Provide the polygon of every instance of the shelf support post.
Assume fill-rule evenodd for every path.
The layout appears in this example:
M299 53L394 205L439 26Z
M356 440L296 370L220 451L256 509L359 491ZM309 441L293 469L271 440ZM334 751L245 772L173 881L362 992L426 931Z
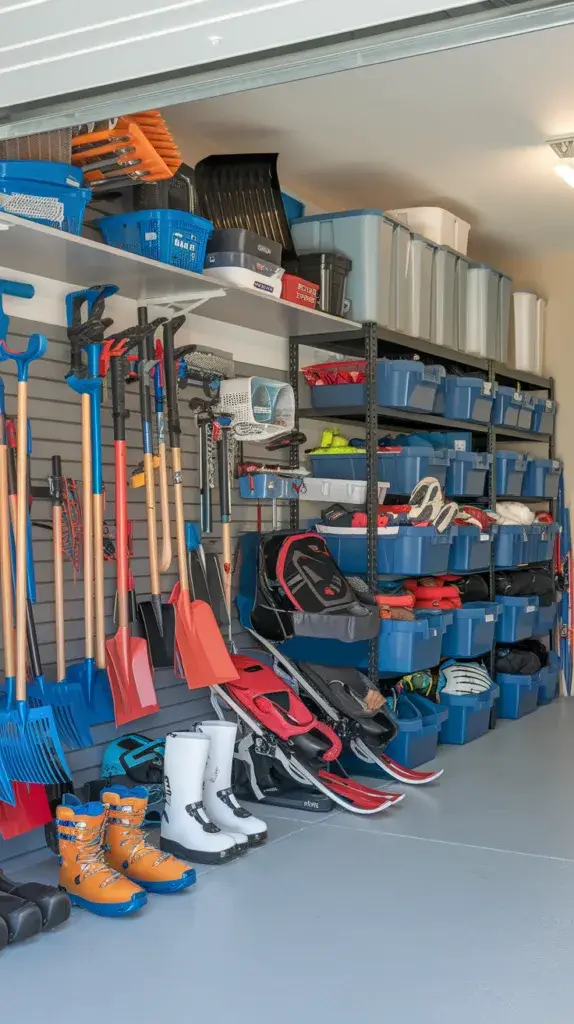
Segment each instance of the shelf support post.
M375 592L377 580L378 503L378 461L377 457L378 441L377 390L376 376L378 347L378 330L375 322L364 323L365 360L366 364L366 451L367 473L367 581L371 590ZM378 635L369 643L369 665L368 672L370 683L374 688L378 688Z
M288 343L288 355L289 363L288 367L289 377L289 383L293 390L295 403L295 418L294 427L295 431L299 432L299 343L297 337L290 337ZM299 500L290 500L289 508L290 529L294 530L299 528ZM289 466L293 469L298 469L300 465L299 446L292 443L289 447Z

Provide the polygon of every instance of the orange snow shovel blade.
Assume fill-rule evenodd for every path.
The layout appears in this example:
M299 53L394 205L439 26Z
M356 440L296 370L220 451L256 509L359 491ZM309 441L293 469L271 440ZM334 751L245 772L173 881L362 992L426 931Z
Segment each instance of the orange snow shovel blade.
M189 688L193 689L222 684L233 681L239 678L221 634L214 614L209 604L200 600L191 601L189 591L182 591L178 582L171 593L170 602L175 608L175 634L176 656L179 660Z
M129 626L118 627L116 635L106 641L106 663L114 705L114 714L116 725L120 726L150 714L156 713L159 709L155 692L153 677L147 644L144 638L131 637Z

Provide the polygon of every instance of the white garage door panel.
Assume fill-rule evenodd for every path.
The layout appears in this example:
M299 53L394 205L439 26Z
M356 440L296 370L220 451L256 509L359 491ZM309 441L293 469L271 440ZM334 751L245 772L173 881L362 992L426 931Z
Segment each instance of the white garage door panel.
M104 0L26 0L20 3L0 2L0 102L5 111L12 106L101 86L109 87L127 81L245 55L442 10L468 6L476 0L353 0L242 0Z

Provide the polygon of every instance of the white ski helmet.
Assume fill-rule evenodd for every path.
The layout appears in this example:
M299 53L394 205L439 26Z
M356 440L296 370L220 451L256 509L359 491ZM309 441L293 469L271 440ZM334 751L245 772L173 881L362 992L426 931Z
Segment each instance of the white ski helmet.
M481 693L489 689L493 684L491 677L485 667L479 664L470 662L452 662L441 665L441 672L443 685L439 687L441 692L457 695Z

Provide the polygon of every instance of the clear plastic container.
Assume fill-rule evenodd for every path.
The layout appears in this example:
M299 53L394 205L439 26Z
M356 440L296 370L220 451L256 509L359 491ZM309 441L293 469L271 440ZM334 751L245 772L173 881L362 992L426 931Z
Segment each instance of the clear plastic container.
M432 292L431 331L430 338L433 343L453 348L458 348L457 299L457 272L458 256L454 251L444 246L435 249L433 269Z
M433 264L436 248L429 240L420 235L411 235L408 275L408 322L407 333L416 338L430 339L431 331L431 317Z
M423 235L438 245L445 245L463 254L467 253L470 224L445 209L437 207L414 207L389 211L392 216L404 222L411 230Z

